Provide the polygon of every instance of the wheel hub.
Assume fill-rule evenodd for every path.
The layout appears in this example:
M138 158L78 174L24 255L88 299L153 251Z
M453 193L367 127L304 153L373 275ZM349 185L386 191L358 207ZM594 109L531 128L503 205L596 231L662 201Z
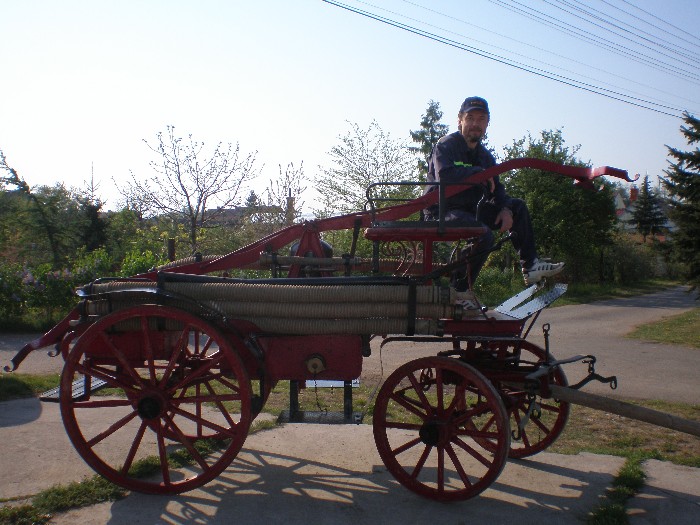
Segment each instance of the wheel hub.
M429 446L438 446L443 439L445 432L445 425L437 421L428 421L422 425L419 431L419 437L423 443Z
M137 406L138 413L143 419L147 420L154 419L160 416L163 410L163 402L156 396L147 395L140 399Z

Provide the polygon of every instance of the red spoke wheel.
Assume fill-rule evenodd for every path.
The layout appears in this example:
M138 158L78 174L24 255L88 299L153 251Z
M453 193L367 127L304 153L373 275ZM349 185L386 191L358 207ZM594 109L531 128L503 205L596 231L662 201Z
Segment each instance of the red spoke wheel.
M535 395L533 409L528 417L531 400L525 390L518 389L516 385L510 382L506 385L502 385L497 382L495 386L502 394L506 408L509 414L512 439L509 454L510 458L524 458L541 452L550 446L559 436L565 427L570 411L569 403L550 398L545 399L539 395ZM527 362L544 362L546 358L545 350L526 341L518 342L520 349L520 360ZM567 379L561 367L555 367L552 372L550 383L564 387L568 385ZM550 362L555 360L550 354Z
M234 459L245 441L251 421L251 388L247 373L240 359L224 336L209 323L184 311L164 306L140 305L115 312L98 320L77 339L69 353L61 378L60 407L67 433L79 454L95 471L121 487L146 493L169 494L187 491L207 483L220 474ZM99 380L105 382L107 389L99 395L89 394L89 386ZM70 387L77 381L84 383L87 394L76 396Z
M389 376L379 391L374 410L373 425L376 446L386 467L402 485L424 497L442 501L464 500L476 496L492 484L504 468L509 448L508 416L499 394L482 374L472 367L452 358L440 357L426 357L406 363Z

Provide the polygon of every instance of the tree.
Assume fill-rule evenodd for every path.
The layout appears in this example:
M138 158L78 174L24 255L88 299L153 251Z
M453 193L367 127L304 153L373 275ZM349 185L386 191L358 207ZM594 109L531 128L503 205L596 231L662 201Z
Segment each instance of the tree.
M341 143L330 150L329 155L333 161L329 168L320 167L322 174L315 178L315 187L321 196L322 208L316 211L317 216L327 216L355 212L363 209L367 200L366 190L371 184L404 181L417 182L415 162L407 145L400 141L395 141L381 129L376 120L372 122L366 130L361 129L357 123L349 123L351 129L344 136L340 136ZM419 194L417 187L405 186L381 186L373 193L381 199L413 199Z
M597 179L594 183L598 191L593 192L580 189L574 186L574 181L567 177L528 168L504 175L502 179L510 195L526 200L532 219L539 254L566 260L569 275L575 280L589 278L597 272L599 279L603 274L601 267L605 247L611 244L616 217L610 183ZM534 138L529 134L525 137L504 148L506 160L522 157L533 157L573 166L587 166L576 157L579 146L570 149L565 143L561 130L542 131L539 138Z
M650 187L648 176L645 176L643 185L634 206L632 217L629 222L634 225L636 229L642 236L645 243L647 236L662 233L666 228L667 219L661 207L660 201L656 193Z
M61 185L57 185L53 191L46 187L40 187L34 192L14 168L8 166L4 152L0 151L0 170L7 172L2 178L3 187L9 185L16 187L18 193L24 196L26 205L17 208L18 214L17 219L24 220L25 231L30 230L32 239L31 246L38 247L45 236L53 265L57 268L61 263L66 250L62 250L61 236L65 231L68 217L61 219L60 214L68 207L66 189ZM37 229L41 232L37 237Z
M670 167L665 172L667 176L661 180L670 198L670 207L669 216L676 228L672 235L672 241L676 256L679 260L687 265L686 277L694 290L700 288L700 146L700 120L685 111L683 117L684 125L681 126L681 132L685 137L689 146L695 145L694 149L683 151L667 146L670 156L675 162L669 161Z
M200 230L214 224L234 206L238 204L238 194L242 187L257 174L254 166L256 153L243 155L238 145L218 143L209 154L204 151L205 144L194 140L191 133L186 140L176 136L174 126L168 126L166 132L158 133L155 145L145 142L152 152L159 156L159 160L149 162L156 174L139 178L131 171L132 187L119 190L125 199L137 201L138 205L130 204L130 208L142 210L151 215L163 214L185 224L188 232L191 251L198 251Z
M428 160L435 145L441 137L447 134L450 126L440 123L443 115L438 102L430 100L426 112L422 117L419 130L409 132L413 142L420 144L418 147L409 147L409 150L419 156L418 163L418 170L421 180L425 180L428 170Z

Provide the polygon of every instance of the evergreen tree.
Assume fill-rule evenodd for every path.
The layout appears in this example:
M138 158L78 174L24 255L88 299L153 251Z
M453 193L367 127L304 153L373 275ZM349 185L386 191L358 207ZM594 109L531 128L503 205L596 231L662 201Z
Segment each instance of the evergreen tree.
M636 229L642 236L645 243L647 236L662 233L666 228L667 219L662 209L658 195L650 187L648 176L645 176L643 185L640 191L632 214L632 218L629 222L634 225Z
M685 111L683 118L685 125L681 125L681 131L685 137L689 146L695 146L689 151L683 151L667 146L671 158L675 160L665 172L669 176L662 181L671 199L669 215L676 227L672 237L675 255L679 260L687 265L687 278L693 289L697 289L700 285L700 146L700 120Z
M440 138L448 133L449 129L447 125L439 123L443 115L438 102L430 100L426 112L422 117L419 130L415 131L410 131L410 135L413 142L420 144L420 146L409 147L409 150L419 155L418 165L419 177L425 181L428 168L428 160L435 145Z

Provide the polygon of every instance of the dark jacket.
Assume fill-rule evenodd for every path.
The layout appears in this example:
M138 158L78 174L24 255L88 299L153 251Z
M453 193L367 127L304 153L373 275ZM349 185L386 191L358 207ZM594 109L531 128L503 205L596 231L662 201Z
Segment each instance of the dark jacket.
M469 149L466 141L458 130L441 138L433 149L428 164L428 170L427 181L432 182L444 181L448 182L467 181L473 175L496 164L494 157L481 143L473 150ZM488 192L487 183L483 183L465 189L447 200L447 210L458 209L467 211L476 214L477 206L483 195ZM497 176L492 179L494 183L494 191L486 197L499 209L508 206L510 199L506 194L504 187ZM438 213L437 205L430 208L429 214L436 218ZM438 186L428 186L425 191L436 191Z

